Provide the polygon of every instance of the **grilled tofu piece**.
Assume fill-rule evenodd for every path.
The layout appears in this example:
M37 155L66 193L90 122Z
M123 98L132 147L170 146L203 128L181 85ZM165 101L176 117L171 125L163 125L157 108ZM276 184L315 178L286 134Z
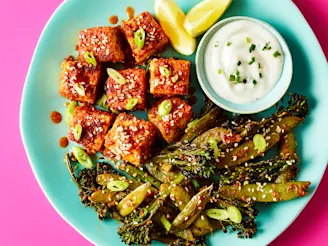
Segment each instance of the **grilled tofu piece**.
M87 106L83 105L76 108L73 115L72 121L70 125L68 134L68 138L73 141L84 146L87 152L91 154L102 151L103 147L104 141L105 136L108 130L112 125L115 119L115 114L99 110L91 106ZM82 129L82 133L78 139L76 139L76 133L77 125L80 125Z
M148 12L144 12L134 18L127 21L122 21L122 30L131 48L133 56L138 64L143 64L151 57L155 54L163 50L168 44L168 38L159 24L155 20L152 15ZM137 46L135 42L135 34L139 29L143 29L145 33L145 40L144 45L140 50Z
M60 76L60 83L59 94L64 97L70 100L74 100L82 102L86 102L92 104L94 103L96 99L102 73L101 70L101 65L97 63L97 66L94 66L85 62L75 61L73 57L68 57L62 62L61 66L62 70Z
M190 66L191 62L186 60L176 60L172 58L167 59L163 58L156 58L151 60L149 64L150 78L150 93L157 97L167 96L182 95L188 95L189 80L190 74Z
M146 73L145 69L139 68L134 68L132 69L118 70L117 72L121 74L125 80L124 84L119 83L109 76L106 83L107 97L107 101L110 109L113 109L121 111L128 110L132 111L137 110L146 110ZM137 104L131 109L127 107L130 101L135 99L137 100Z
M151 123L157 128L160 134L164 139L168 143L172 143L180 140L181 136L183 135L188 123L190 122L193 117L192 107L188 105L185 101L178 97L173 97L169 98L164 98L159 101L155 104L153 106L150 110L148 114L148 118ZM158 115L158 111L159 105L165 100L170 100L172 105L171 111L168 115L161 117Z
M105 138L105 149L103 152L104 155L111 159L116 160L123 160L128 162L136 166L140 166L148 157L150 148L154 141L156 133L155 128L151 123L140 119L132 115L125 113L120 113L117 117L112 128L108 133Z

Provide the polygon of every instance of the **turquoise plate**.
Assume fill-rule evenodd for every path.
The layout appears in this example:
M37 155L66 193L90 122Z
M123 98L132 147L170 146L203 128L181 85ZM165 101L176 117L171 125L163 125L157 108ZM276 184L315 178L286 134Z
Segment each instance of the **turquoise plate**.
M58 143L59 138L67 134L67 128L64 123L57 125L52 124L49 117L51 111L56 110L64 113L65 100L57 94L61 61L68 55L75 55L75 47L79 30L95 26L108 25L108 17L114 14L121 20L126 18L125 8L130 5L135 8L136 14L146 10L153 12L154 0L119 0L66 0L56 11L43 31L30 66L22 98L20 120L21 131L22 137L32 169L43 191L57 212L80 233L91 242L98 245L122 245L116 233L117 222L111 220L101 223L92 209L86 208L80 203L76 187L70 178L63 161L64 153L68 150L59 148ZM292 1L235 0L222 18L233 16L250 16L267 22L277 29L285 39L290 48L294 63L294 75L289 91L305 94L308 98L311 109L311 113L304 124L296 129L296 134L298 141L298 152L302 161L299 166L301 170L298 179L312 181L310 193L307 197L284 203L264 205L260 206L260 213L258 219L258 232L255 238L247 240L238 239L236 234L219 232L208 238L210 245L267 245L284 231L295 219L308 202L319 184L325 169L328 158L328 144L327 117L328 99L326 94L328 90L327 80L328 76L327 62L316 38L306 21ZM199 102L194 108L195 112L202 106L201 99L202 93L196 79L195 67L193 63L192 76L193 85L197 90ZM177 1L186 13L199 0ZM170 50L164 56L183 57ZM136 114L140 117L144 117L145 113ZM194 61L194 56L186 58Z

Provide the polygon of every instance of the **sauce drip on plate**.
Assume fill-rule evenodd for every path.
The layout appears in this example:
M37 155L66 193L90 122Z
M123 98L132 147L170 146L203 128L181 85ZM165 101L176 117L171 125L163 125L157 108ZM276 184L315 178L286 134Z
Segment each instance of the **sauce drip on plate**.
M135 11L133 7L129 6L126 8L126 12L128 16L128 19L130 19L134 18L134 15Z
M67 137L62 137L61 139L60 137L59 144L61 148L66 148L67 147L69 143Z
M114 25L115 23L116 25L118 21L118 17L115 15L114 15L109 18L109 22Z
M52 111L50 115L51 120L54 124L58 124L62 121L62 117L60 113L56 111Z

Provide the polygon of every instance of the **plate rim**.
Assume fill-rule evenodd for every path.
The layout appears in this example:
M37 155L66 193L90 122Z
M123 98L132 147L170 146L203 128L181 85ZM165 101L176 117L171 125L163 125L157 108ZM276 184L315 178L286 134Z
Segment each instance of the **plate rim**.
M53 199L50 195L45 186L41 183L40 178L38 173L35 169L35 165L32 160L33 158L30 150L27 144L24 122L24 105L23 103L26 99L26 93L29 82L34 61L35 61L36 57L35 55L39 49L39 45L46 31L49 27L49 23L51 23L54 18L61 9L70 2L77 1L75 0L63 0L56 8L46 23L39 37L35 47L25 80L21 96L19 115L19 125L20 133L26 155L34 176L37 182L43 193L55 211L59 214L61 218L73 228L84 238L93 244L97 243L90 237L81 232L79 228L69 221L59 210L54 203ZM272 243L276 239L291 226L294 222L304 210L313 197L322 181L325 172L326 171L322 172L318 178L318 184L310 194L308 194L308 199L295 216L289 223L286 227L279 230L277 234L271 239L266 243L268 244ZM307 24L314 38L314 40L317 44L323 56L327 62L327 58L324 53L321 45L319 41L312 28L296 4L291 0L288 1L290 2L306 24ZM327 171L327 165L325 169Z

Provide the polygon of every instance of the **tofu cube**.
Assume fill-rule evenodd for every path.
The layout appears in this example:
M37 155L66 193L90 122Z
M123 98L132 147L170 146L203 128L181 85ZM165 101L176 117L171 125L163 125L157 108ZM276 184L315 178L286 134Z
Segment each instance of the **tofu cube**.
M84 146L87 152L91 154L101 151L103 149L104 139L106 134L108 130L112 125L115 119L115 114L99 110L91 106L78 106L74 111L72 121L70 125L68 134L68 138L73 141ZM82 133L79 139L75 139L75 129L79 123L82 127Z
M77 46L79 54L78 59L82 61L85 61L84 55L86 51L87 51L93 54L98 62L111 62L115 63L124 61L124 54L122 50L122 43L120 29L116 27L111 27L96 27L87 29L80 31L79 36L79 41Z
M131 69L117 70L125 79L125 84L121 84L117 82L109 76L106 82L107 97L107 101L110 109L113 109L121 111L123 110L127 110L126 107L130 99L137 99L138 101L136 105L130 110L146 110L146 73L145 69L139 68L135 68Z
M193 117L192 107L188 105L185 101L178 97L172 97L170 98L164 98L159 101L153 105L148 114L148 118L151 123L156 126L159 132L164 139L168 143L172 143L180 140L186 128L188 123L190 122ZM158 111L158 106L165 100L170 100L172 105L171 112L167 115L159 118Z
M163 30L159 24L155 20L152 15L148 12L144 12L134 18L127 21L122 21L122 30L131 48L133 56L138 64L142 64L146 62L148 58L152 57L152 56L165 48L168 44L168 38ZM134 36L135 32L142 28L145 32L145 41L144 45L140 50L137 46L134 41Z
M111 159L122 160L130 163L136 166L140 166L148 157L150 148L154 141L156 133L155 128L151 123L140 119L132 115L125 113L120 113L117 117L112 128L108 133L105 138L105 149L103 153L106 156Z
M163 58L156 58L152 59L149 65L150 77L150 93L157 97L165 96L184 95L188 95L189 80L190 74L190 66L191 62L186 60L176 60L172 58L167 59ZM163 74L163 68L165 69L168 75Z
M92 104L94 103L96 99L102 73L101 70L101 65L93 66L87 63L75 61L72 57L69 57L64 60L61 65L62 70L60 76L60 83L59 94L64 97L70 100L74 100L82 102L86 102Z

